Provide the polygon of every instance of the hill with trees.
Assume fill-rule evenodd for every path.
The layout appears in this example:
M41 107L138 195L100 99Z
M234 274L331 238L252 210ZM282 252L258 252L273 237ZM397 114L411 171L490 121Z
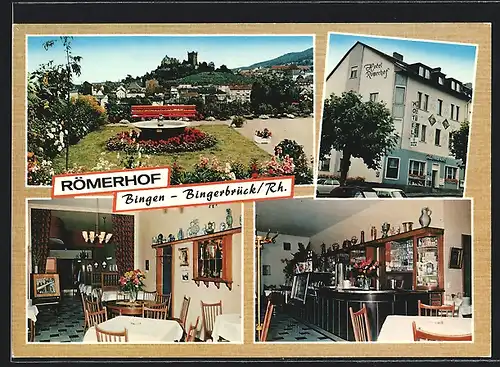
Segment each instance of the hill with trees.
M312 47L303 51L287 53L273 59L256 63L246 67L238 68L241 70L256 68L263 67L261 68L266 68L279 65L295 64L296 65L312 66L314 58L314 52Z

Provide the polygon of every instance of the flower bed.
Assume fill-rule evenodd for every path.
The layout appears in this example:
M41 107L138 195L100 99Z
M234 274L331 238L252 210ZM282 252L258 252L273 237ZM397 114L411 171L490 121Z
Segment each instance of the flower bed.
M181 152L189 152L203 150L214 146L217 142L216 138L197 129L191 128L186 128L184 132L178 136L172 137L166 140L149 140L141 141L137 140L139 136L140 132L135 130L122 132L111 138L106 143L106 149L110 151L126 151L132 149L136 150L138 145L142 152L146 154L176 153Z

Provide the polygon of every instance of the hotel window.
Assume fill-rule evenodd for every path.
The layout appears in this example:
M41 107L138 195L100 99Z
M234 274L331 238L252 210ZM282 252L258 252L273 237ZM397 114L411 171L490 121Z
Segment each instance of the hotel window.
M357 78L357 75L358 67L356 66L352 67L351 66L350 78L353 79Z
M424 97L424 103L423 110L428 111L428 105L429 99L429 95L425 94Z
M418 105L421 110L422 108L422 93L420 92L418 92Z
M456 84L455 81L452 80L451 83L451 89L454 90L456 89L455 84Z
M393 117L396 118L402 118L404 115L405 92L405 87L396 87L395 90L394 100L393 113Z
M461 85L458 83L456 83L456 91L459 92L461 91Z
M423 162L412 160L410 160L409 163L409 174L412 175L420 176L424 176L425 168L425 163Z
M399 175L399 158L389 157L388 157L387 161L386 174L386 178L393 179L398 179Z
M430 72L427 68L425 71L425 77L426 79L430 79Z
M440 116L442 116L442 111L443 101L439 99L438 98L438 102L437 107L438 105L437 114Z
M418 139L418 137L420 133L420 125L419 123L415 123L415 135Z
M454 167L445 166L445 179L456 179L457 177L458 168Z
M438 77L438 83L441 85L445 84L444 83L444 81L442 77Z
M458 122L459 118L459 106L456 106L456 116L455 120L457 120Z
M422 142L426 142L426 125L422 125L421 130L420 141Z
M419 66L419 75L423 77L424 75L424 68L421 66Z
M436 129L435 134L435 144L436 146L440 146L440 135L441 131L440 129Z
M370 96L370 101L372 102L376 102L374 103L378 102L378 97L379 93L371 93Z
M450 118L453 120L454 118L454 111L455 105L453 104L451 104Z

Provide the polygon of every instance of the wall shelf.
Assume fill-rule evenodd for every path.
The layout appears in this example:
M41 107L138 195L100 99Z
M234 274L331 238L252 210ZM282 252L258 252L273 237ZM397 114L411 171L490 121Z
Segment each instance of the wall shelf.
M232 235L237 233L241 233L241 227L232 228L224 231L214 232L215 233L191 237L180 240L170 241L171 242L166 241L159 244L152 244L152 248L159 248L192 242L205 240L209 239L228 235Z

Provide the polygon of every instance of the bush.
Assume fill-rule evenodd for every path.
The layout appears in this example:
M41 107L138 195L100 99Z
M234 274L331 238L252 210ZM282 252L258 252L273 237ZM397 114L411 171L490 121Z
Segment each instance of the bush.
M217 142L216 138L195 128L186 128L183 134L164 140L146 140L142 141L138 140L139 132L134 130L122 132L111 138L106 143L106 149L110 151L125 151L136 150L138 145L142 153L149 154L176 153L180 152L197 151L213 147Z
M302 146L296 142L288 139L283 139L275 148L275 155L281 160L285 160L288 156L290 158L294 165L293 173L295 177L295 184L313 184L313 174L312 170L309 165L309 163Z
M243 126L245 122L245 118L241 116L235 116L232 121L232 124L230 125L233 125L238 128Z
M85 136L89 133L96 130L107 122L108 118L106 113L106 109L99 104L94 97L87 95L81 95L77 98L73 98L69 107L70 109L69 115L71 116L71 122L69 128L69 136L70 144L74 144L81 140Z

